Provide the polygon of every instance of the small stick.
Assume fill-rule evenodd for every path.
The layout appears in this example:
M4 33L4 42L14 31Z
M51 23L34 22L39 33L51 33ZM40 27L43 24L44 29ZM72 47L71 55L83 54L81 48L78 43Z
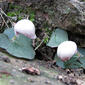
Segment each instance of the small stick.
M7 27L8 29L9 27L4 18L0 12L1 17L6 25Z
M42 40L38 46L34 49L36 51L41 45L43 43L46 36L46 34L45 34Z
M5 23L3 22L2 22L0 30L2 30Z
M7 17L11 24L13 24L11 20L12 18L8 16L7 15L0 7L1 13L1 14L5 15Z
M44 38L39 45L34 49L35 51L40 47L44 40Z
M7 16L7 14L0 8L2 14L4 14L7 18L11 18L12 19L11 17Z

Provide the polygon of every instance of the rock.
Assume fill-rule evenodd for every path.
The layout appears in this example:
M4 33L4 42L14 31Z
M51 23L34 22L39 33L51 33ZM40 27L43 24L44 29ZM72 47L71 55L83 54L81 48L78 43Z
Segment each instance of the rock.
M77 85L85 85L85 82L83 80L79 79L76 80Z
M42 61L40 61L44 64L45 64L45 65L41 65L40 66L39 60L28 61L27 59L27 61L22 59L20 60L21 59L16 59L14 58L10 55L9 57L9 54L8 56L12 62L10 63L6 63L2 61L0 61L0 85L66 85L61 82L56 80L56 78L54 78L54 74L55 75L57 76L59 73L60 75L60 73L56 67L56 70L51 68L49 69L44 66L46 65L46 63ZM35 76L33 75L29 75L28 73L28 75L20 71L19 68L23 67L23 65L27 67L29 66L29 65L34 67L36 68L38 67L40 69L41 73L40 75L35 75ZM8 55L6 54L2 53L0 51L0 55L4 56ZM17 60L17 63L16 61ZM24 63L25 62L27 63Z
M10 63L10 59L6 56L0 56L0 60L1 60L7 63Z
M58 1L54 0L53 1L51 0L46 0L40 1L42 0L35 0L37 1L33 0L26 0L29 4L31 2L35 9L38 10L38 9L42 11L44 14L48 14L49 16L49 21L51 22L50 24L55 27L59 27L64 29L67 30L68 30L74 33L74 32L77 33L85 35L85 29L84 31L85 21L85 16L84 14L85 10L84 12L85 8L85 2L81 2L77 0L76 1L74 0L56 0ZM23 0L21 0L23 1L25 0Z
M84 37L85 37L85 13L84 15L85 11L85 2L81 2L78 0L56 0L58 1L54 0L42 0L44 1L38 0L26 0L27 3L31 3L31 6L34 7L35 10L40 12L42 13L42 16L38 16L40 17L35 20L38 22L36 22L38 25L40 29L44 27L41 27L44 26L44 25L41 26L41 23L44 24L45 24L46 20L51 27L52 28L59 27L63 29L72 32L70 33L70 37L72 37L73 38L69 38L72 40L77 42L76 43L82 47L85 47L85 41L83 37L81 40L81 36ZM42 18L43 15L43 20ZM25 0L21 0L23 1ZM36 14L37 16L37 13ZM44 21L41 21L42 20Z

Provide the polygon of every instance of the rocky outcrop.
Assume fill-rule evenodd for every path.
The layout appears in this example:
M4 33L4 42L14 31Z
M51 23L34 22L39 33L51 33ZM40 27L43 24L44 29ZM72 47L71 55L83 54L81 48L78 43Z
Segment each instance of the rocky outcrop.
M45 14L48 14L48 19L47 19L49 23L50 24L54 27L60 27L64 29L68 30L74 33L74 32L76 33L85 35L85 31L84 27L85 25L85 2L81 2L77 0L46 0L40 1L42 0L35 0L37 1L33 0L26 0L26 3L31 3L31 6L35 9L41 11ZM21 0L23 1L25 0Z
M41 17L40 15L40 12L37 13L38 17L39 15L39 19L40 19L40 16L41 18L42 20L40 21L40 20L39 21L39 22L44 23L44 21L42 21L44 18L45 18L45 19L51 27L56 28L54 27L59 27L66 30L70 31L70 36L69 34L70 39L75 41L76 43L77 41L77 44L83 47L85 47L85 39L84 41L85 35L85 2L81 2L77 0L46 0L40 1L42 0L35 0L37 1L33 0L27 0L29 4L29 2L31 2L31 6L33 7L37 10L41 11L41 13L42 13L46 16L43 16L43 19L42 19L42 15Z

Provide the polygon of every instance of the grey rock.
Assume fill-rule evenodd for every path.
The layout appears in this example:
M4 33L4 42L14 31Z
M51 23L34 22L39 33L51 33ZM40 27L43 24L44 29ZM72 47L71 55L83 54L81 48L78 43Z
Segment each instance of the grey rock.
M85 33L85 2L82 2L78 0L42 0L44 1L38 0L35 2L35 0L32 0L32 7L33 5L35 9L40 11L44 13L42 14L48 14L48 20L47 20L51 27L53 28L58 27L71 32L69 37L71 37L70 39L75 41L76 43L77 41L77 44L83 47L85 47L85 39L84 41ZM30 0L26 0L29 2L30 2ZM40 19L39 22L40 24Z

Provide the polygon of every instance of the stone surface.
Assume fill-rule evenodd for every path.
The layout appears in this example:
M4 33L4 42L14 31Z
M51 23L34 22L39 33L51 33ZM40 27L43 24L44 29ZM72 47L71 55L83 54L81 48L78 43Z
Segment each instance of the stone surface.
M42 0L44 1L38 0L26 0L26 4L27 2L28 4L31 3L30 6L34 8L36 12L36 17L37 15L35 23L37 29L39 26L39 29L43 28L44 24L47 23L49 24L51 29L54 28L59 27L68 31L70 31L69 38L77 43L79 46L84 47L85 47L85 39L84 41L85 35L85 2L81 2L78 0L56 0L58 1L54 0ZM24 0L22 0L23 3Z
M49 69L45 67L46 66L47 65L43 62L45 64L45 65L44 67L42 63L42 61L37 60L31 61L29 61L21 59L16 59L11 56L9 56L6 54L0 52L0 56L6 56L11 59L9 60L12 62L7 63L2 61L1 59L0 62L0 85L65 85L65 84L57 80L55 77L56 76L60 73L56 68L56 70L52 68L49 68ZM39 75L33 75L24 73L18 69L21 69L23 67L30 67L28 66L38 68L40 70L41 74Z
M54 28L59 27L68 31L70 31L69 37L71 41L72 40L76 42L76 43L82 47L85 47L85 39L84 41L85 35L85 13L84 15L85 11L85 2L81 2L77 0L56 0L58 1L54 0L41 0L43 1L39 0L21 0L23 1L18 0L6 0L9 1L15 1L17 3L22 3L24 7L24 5L23 2L27 4L25 5L28 5L34 9L36 13L35 22L36 28L39 28L41 31L42 32L41 28L45 28L43 26L47 24L50 26L47 28L52 28L50 29ZM7 5L6 4L8 3L4 3L7 1L4 0L3 3L2 2L2 0L0 2L1 3L2 3L0 6L4 9L6 10L7 9ZM41 38L43 36L43 32L42 34ZM1 20L0 18L0 22L2 22Z
M58 1L54 0L53 1L51 0L43 0L45 1L37 0L38 1L33 0L29 1L31 0L27 0L29 4L29 2L31 2L35 9L38 10L38 9L42 11L43 11L44 14L48 14L48 20L49 24L50 24L55 27L59 27L64 29L67 30L71 31L72 33L76 33L80 34L85 35L85 28L84 30L85 24L85 14L84 16L85 10L85 2L75 2L75 0L56 0Z

